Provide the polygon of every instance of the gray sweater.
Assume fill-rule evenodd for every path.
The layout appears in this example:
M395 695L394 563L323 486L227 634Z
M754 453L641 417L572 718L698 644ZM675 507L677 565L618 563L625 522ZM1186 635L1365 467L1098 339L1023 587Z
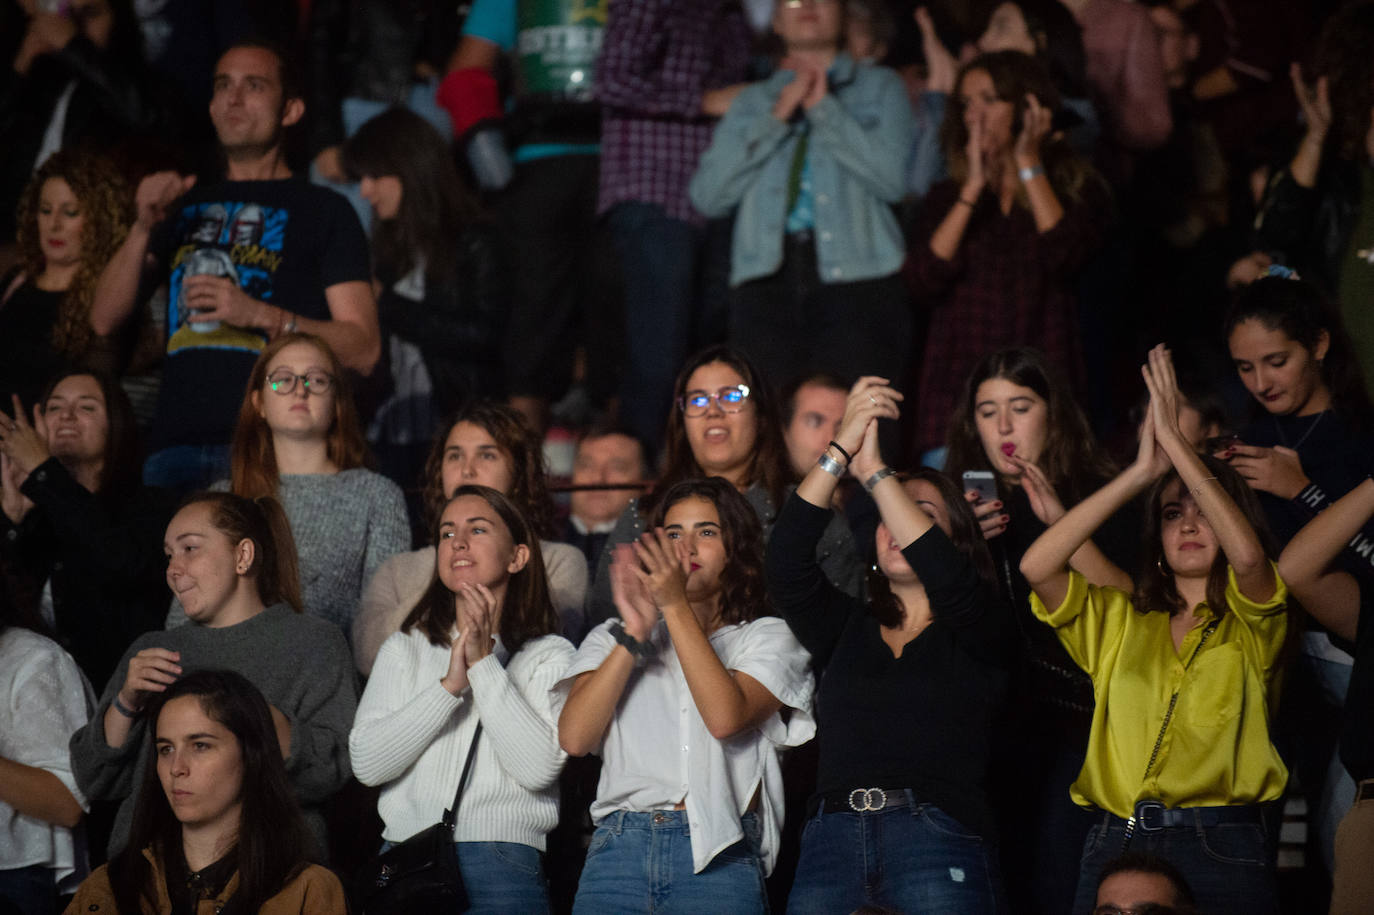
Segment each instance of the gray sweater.
M183 673L210 668L237 671L256 685L270 704L282 712L292 725L290 756L286 760L287 773L318 837L323 838L323 820L309 810L336 792L352 774L346 746L357 703L357 684L349 649L338 627L307 615L297 614L284 604L278 604L241 623L223 628L211 628L192 623L174 630L146 632L129 647L104 690L98 708L88 724L74 734L70 742L72 765L79 788L91 800L122 800L109 848L112 854L124 845L129 829L134 797L152 753L147 750L146 722L140 716L122 747L112 749L104 739L104 715L126 679L130 658L145 648L158 647L179 652Z
M410 549L410 531L403 493L393 481L369 470L358 468L331 474L285 475L280 478L277 495L288 519L297 548L303 604L308 613L332 622L347 635L358 607L364 586L387 558ZM180 603L174 597L165 623L168 630L188 623ZM220 481L211 488L228 492L228 481Z

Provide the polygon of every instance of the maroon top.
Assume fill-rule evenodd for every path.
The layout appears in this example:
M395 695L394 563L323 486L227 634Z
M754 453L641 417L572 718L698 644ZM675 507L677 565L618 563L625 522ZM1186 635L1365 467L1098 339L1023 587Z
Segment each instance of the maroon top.
M957 199L960 185L947 180L933 187L924 202L907 268L915 300L929 311L929 323L916 405L916 443L920 452L943 445L950 419L968 375L983 357L999 349L1022 345L1037 347L1072 380L1082 377L1074 287L1078 268L1095 249L1103 231L1103 214L1087 204L1076 205L1061 193L1064 216L1048 233L1038 233L1031 211L1018 204L1004 216L995 197L987 190L981 195L954 259L945 262L932 252L928 242Z

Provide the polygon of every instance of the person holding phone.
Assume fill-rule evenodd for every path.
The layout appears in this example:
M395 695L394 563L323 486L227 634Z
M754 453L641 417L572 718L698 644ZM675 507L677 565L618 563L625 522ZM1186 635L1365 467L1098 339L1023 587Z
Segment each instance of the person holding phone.
M1105 182L1050 127L1060 99L1041 63L1019 51L999 51L978 56L962 68L940 133L952 178L932 187L918 220L907 268L916 298L931 308L919 386L922 394L916 409L915 441L921 454L939 446L959 398L960 382L988 352L1011 345L1031 345L1043 351L1051 363L1066 366L1071 376L1081 375L1074 288L1079 268L1098 246L1109 200Z
M1091 823L1068 799L1068 788L1082 764L1094 705L1092 685L1053 636L1029 614L1030 588L1018 568L1026 549L1070 507L1113 476L1113 465L1097 441L1065 378L1037 350L1021 347L996 352L981 360L968 377L949 431L947 469L953 474L973 474L963 488L991 549L999 590L1010 603L1024 643L1005 720L997 731L999 750L993 755L1003 777L994 778L996 807L1003 823L1005 875L1012 899L1039 900L1045 912L1064 912L1077 881L1076 854ZM1092 583L1130 590L1130 578L1121 569L1134 568L1139 522L1133 510L1119 511L1074 553L1069 563ZM1018 827L1028 812L1039 825L1035 831ZM981 479L994 485L990 492L978 494L972 484Z

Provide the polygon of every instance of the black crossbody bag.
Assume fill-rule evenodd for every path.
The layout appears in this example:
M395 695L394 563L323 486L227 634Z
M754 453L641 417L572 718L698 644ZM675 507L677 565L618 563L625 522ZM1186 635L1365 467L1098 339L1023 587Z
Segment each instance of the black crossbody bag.
M464 912L471 906L459 866L457 846L452 837L457 811L473 761L483 725L478 721L451 806L444 810L441 821L379 855L361 869L357 882L363 915L399 915L422 912Z

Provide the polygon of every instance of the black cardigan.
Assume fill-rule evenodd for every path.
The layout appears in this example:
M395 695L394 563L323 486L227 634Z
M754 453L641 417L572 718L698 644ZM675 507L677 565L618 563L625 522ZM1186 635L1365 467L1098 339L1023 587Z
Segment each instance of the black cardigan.
M902 552L927 589L933 616L932 623L894 658L865 604L830 585L815 560L815 545L832 515L793 494L779 516L767 548L766 569L772 600L820 671L817 707L819 751L818 796L868 787L906 787L987 840L996 837L985 785L992 730L1002 701L1017 642L1012 613L993 585L981 579L969 557L957 550L938 527L934 527Z
M0 513L0 555L5 571L5 585L15 600L35 608L44 582L51 579L57 638L100 692L126 649L141 633L161 628L170 599L165 579L165 559L161 544L174 507L169 493L141 486L104 500L82 487L54 457L33 469L20 490L35 506L16 526Z

